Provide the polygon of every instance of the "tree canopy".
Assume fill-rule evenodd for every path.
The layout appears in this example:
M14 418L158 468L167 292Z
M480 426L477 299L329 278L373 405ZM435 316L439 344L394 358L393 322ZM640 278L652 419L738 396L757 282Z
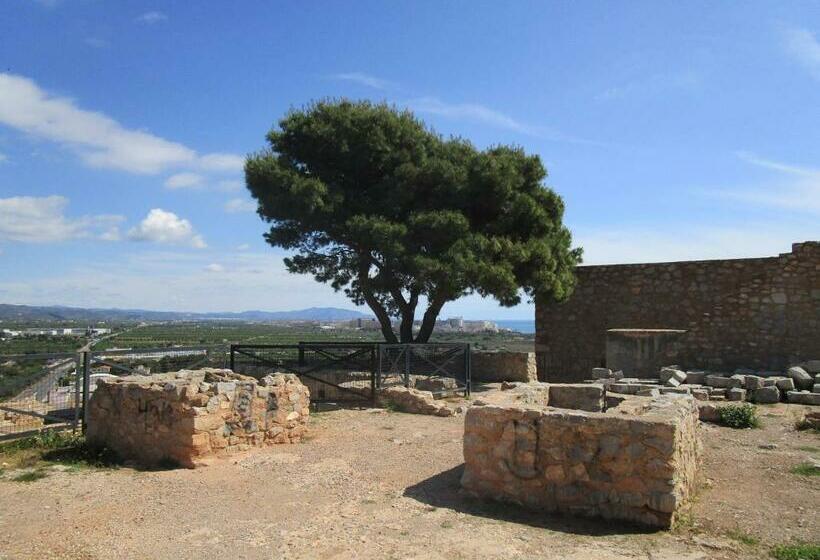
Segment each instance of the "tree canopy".
M574 266L580 262L581 250L571 248L571 234L562 222L564 206L561 197L543 184L547 173L538 155L528 155L520 147L496 146L481 151L462 138L444 138L429 129L409 111L402 111L385 104L336 100L318 102L288 113L266 137L270 147L248 158L245 169L247 187L258 202L258 214L271 225L264 237L269 244L295 252L283 262L291 273L312 274L316 280L343 291L356 305L367 304L374 313L388 342L427 342L441 308L447 302L472 293L493 297L504 307L520 303L522 297L564 300L574 288ZM414 334L413 325L418 306L425 306L420 326ZM392 317L399 319L397 334L391 326Z

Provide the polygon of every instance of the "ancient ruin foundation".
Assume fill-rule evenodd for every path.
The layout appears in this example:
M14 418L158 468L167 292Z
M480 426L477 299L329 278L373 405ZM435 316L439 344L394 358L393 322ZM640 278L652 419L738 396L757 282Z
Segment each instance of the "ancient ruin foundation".
M132 376L100 381L89 402L87 438L90 442L105 445L126 458L147 466L170 462L189 468L205 464L209 458L229 455L267 444L299 442L305 430L309 416L309 391L293 374L273 374L260 380L219 369L203 369L145 376Z
M538 510L632 521L655 527L669 527L693 490L700 454L697 407L690 396L663 395L656 398L634 398L628 410L611 409L606 412L589 412L525 404L521 401L501 406L475 406L468 411L465 419L463 488L475 496L515 503Z

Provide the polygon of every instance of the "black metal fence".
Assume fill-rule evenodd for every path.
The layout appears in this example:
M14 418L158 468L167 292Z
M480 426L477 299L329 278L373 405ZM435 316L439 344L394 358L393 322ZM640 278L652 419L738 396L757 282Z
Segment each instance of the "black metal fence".
M432 392L436 396L441 396L459 393L470 394L471 386L470 345L465 343L422 343L418 344L378 344L377 387L385 387L398 384Z
M370 343L325 342L321 343L301 342L297 344L248 345L231 345L229 367L235 372L260 378L272 372L295 373L309 389L312 402L372 401L375 397L375 373L377 345Z

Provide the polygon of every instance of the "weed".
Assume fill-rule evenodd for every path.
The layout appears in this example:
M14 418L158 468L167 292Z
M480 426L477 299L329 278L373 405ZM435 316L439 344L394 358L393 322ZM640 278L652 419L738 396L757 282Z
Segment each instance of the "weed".
M794 474L802 476L820 476L820 466L809 462L805 462L797 465L792 468L791 471Z
M737 541L749 546L755 546L759 544L760 540L756 537L743 532L739 530L735 530L727 532L727 536Z
M22 482L26 483L31 482L47 477L48 475L45 471L41 469L35 470L24 473L12 478L13 481L18 482Z
M719 408L720 423L724 425L733 428L756 428L760 427L760 421L757 414L757 410L754 405L747 403L728 405Z
M453 528L454 526L455 525L451 522L453 521L446 520L442 522L440 526L445 529Z
M811 453L820 453L820 448L812 446L799 446L795 449L806 452Z
M771 553L772 557L778 560L820 560L820 545L816 544L793 544L791 545L781 545L772 549Z

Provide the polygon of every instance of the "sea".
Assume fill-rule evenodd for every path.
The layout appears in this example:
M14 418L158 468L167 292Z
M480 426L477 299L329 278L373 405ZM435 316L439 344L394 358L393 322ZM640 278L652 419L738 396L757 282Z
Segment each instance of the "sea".
M535 332L535 320L496 320L495 323L501 328L506 328L526 334L530 334Z

